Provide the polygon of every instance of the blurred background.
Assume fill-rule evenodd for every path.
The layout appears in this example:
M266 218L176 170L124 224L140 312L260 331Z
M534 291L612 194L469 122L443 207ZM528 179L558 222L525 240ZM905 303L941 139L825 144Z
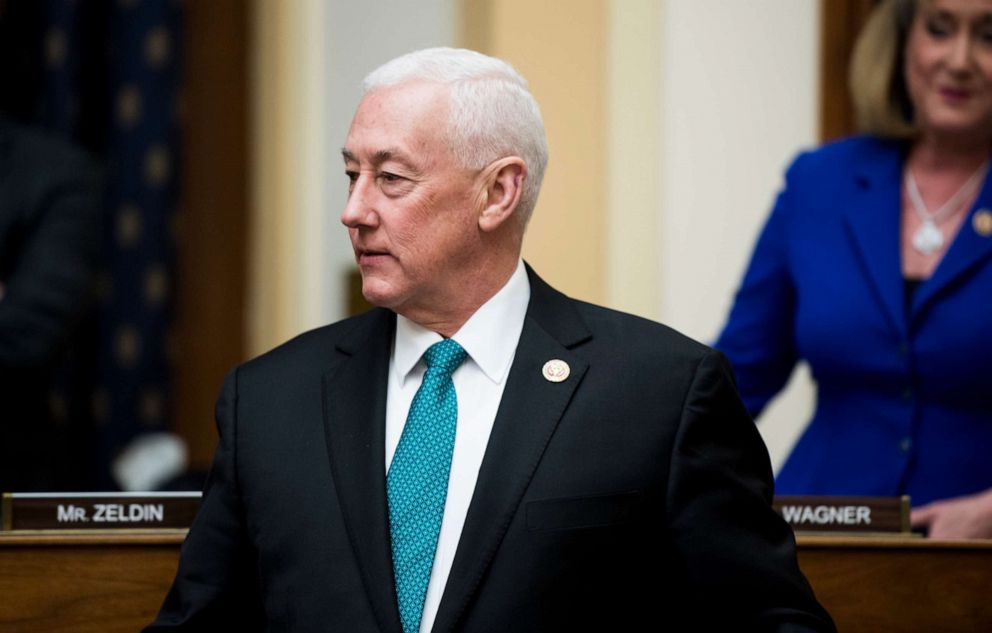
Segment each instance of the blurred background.
M338 217L347 192L339 153L366 73L392 57L423 46L464 46L506 59L526 76L544 113L551 155L545 183L525 244L525 257L547 281L575 297L657 319L707 343L715 339L788 162L798 150L854 130L845 87L848 52L873 0L366 0L0 0L0 107L8 118L82 147L105 175L99 270L94 277L95 301L84 306L54 373L46 407L59 433L68 438L59 487L80 489L199 488L217 440L212 420L213 401L226 370L297 334L360 310L351 249ZM790 387L764 415L760 427L778 467L813 409L808 374L800 367Z

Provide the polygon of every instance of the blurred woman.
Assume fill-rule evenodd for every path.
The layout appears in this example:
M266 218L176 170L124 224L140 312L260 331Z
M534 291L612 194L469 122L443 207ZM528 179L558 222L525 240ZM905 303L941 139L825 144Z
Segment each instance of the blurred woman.
M740 391L755 417L786 382L797 360L807 360L818 386L816 413L777 478L777 494L912 495L914 524L936 538L992 537L992 185L988 176L992 136L992 0L883 0L859 37L851 68L851 87L864 135L840 141L798 156L788 171L785 186L760 237L718 345L730 358L738 375Z

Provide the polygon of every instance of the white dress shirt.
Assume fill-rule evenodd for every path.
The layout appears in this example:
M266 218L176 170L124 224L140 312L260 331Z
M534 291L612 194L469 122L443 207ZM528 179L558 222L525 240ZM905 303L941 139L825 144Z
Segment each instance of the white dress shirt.
M522 329L530 295L530 288L523 262L519 261L516 270L501 290L478 309L452 338L467 352L467 358L452 376L458 403L456 434L444 513L420 626L420 633L428 633L432 628L451 567L486 448ZM443 339L440 335L397 314L396 334L390 361L386 422L386 468L390 464L400 438L413 399L427 368L421 358L429 346Z

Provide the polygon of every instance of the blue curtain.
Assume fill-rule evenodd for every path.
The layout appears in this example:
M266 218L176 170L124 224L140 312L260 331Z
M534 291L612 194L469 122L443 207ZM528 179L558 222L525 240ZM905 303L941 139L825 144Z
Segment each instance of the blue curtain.
M78 487L115 488L108 466L123 447L139 433L167 429L170 380L170 332L178 195L179 159L181 4L174 0L45 0L40 41L43 75L36 113L38 122L67 136L104 159L107 188L102 272L98 281L99 305L87 339L80 340L52 401L56 414L67 417L66 427L89 430L78 448L89 456L88 472L81 474Z

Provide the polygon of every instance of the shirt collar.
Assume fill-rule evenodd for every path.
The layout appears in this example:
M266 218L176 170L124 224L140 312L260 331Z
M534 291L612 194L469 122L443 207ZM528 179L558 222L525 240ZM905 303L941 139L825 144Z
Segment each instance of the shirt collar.
M507 282L499 291L478 309L452 337L467 353L489 379L495 383L502 382L512 361L522 328L530 296L530 285L523 262L519 260L516 269ZM429 347L443 338L436 333L398 314L393 353L393 368L401 385Z

